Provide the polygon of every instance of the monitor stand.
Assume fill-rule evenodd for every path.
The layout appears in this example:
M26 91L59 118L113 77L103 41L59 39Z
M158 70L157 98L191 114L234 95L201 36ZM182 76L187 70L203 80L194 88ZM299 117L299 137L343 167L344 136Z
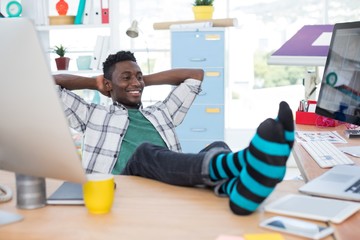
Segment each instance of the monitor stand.
M21 209L35 209L47 206L46 205L46 185L45 178L39 177L30 176L22 174L16 173L16 187L17 195L16 193L17 201L17 207Z
M45 178L29 176L21 174L15 174L16 178L17 204L16 204L18 208L23 209L34 209L44 207L46 204L46 195ZM12 213L0 210L0 226L20 221L23 219L23 216L15 213Z
M16 222L23 220L23 216L18 214L7 212L0 210L0 226Z

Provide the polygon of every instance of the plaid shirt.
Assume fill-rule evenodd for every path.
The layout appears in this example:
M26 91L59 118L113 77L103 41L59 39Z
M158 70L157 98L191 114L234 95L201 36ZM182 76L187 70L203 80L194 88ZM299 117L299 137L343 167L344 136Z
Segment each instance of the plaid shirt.
M65 114L69 122L70 127L77 131L83 133L82 159L84 167L87 173L96 172L111 173L112 170L117 160L122 142L129 124L127 108L120 104L116 104L105 106L87 103L86 101L71 91L65 89L58 86L58 90L64 107ZM165 100L154 104L145 108L141 106L139 110L153 125L159 133L169 149L178 152L182 150L174 128L181 123L194 100L196 96L201 90L201 81L193 79L188 79L172 90Z

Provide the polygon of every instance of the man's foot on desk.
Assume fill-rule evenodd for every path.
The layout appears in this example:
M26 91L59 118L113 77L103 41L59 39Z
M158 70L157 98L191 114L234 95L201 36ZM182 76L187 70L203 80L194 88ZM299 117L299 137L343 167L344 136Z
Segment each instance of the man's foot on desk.
M237 214L246 215L256 210L261 203L273 190L276 184L283 180L286 169L286 162L290 154L294 139L293 115L291 110L286 102L280 103L279 114L276 119L268 119L260 124L249 146L243 150L236 153L226 153L220 154L213 159L210 164L210 176L213 180L228 179L218 190L223 193L227 194L230 198L230 205L233 212Z
M268 159L269 162L273 162L272 158L278 158L275 156L279 156L282 154L277 150L279 144L288 143L290 149L292 148L295 136L294 131L294 127L292 111L286 102L281 102L279 106L279 111L276 119L267 119L258 127L256 135L253 138L249 146L241 151L234 153L233 152L227 153L221 153L214 157L210 163L209 167L210 176L212 180L228 179L239 176L242 169L247 163L247 160L245 155L246 151L250 149L250 153L254 154L259 159ZM289 155L286 152L285 157L280 159L282 160L274 159L275 164L286 161Z

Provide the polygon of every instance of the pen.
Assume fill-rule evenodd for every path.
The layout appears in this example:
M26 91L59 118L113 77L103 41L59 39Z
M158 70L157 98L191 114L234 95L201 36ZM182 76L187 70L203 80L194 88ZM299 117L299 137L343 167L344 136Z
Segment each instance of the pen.
M304 111L307 112L308 112L308 110L309 106L308 101L304 100Z
M310 92L308 95L309 98L315 91L316 91L317 87L314 87Z
M299 106L298 111L299 111L303 112L304 110L304 100L301 100L299 104Z

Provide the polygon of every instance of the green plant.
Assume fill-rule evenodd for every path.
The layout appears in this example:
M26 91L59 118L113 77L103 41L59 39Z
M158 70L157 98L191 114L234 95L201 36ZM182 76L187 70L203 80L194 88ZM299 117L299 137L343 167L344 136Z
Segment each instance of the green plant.
M55 46L54 48L54 52L61 57L64 57L65 54L67 49L62 45L60 44L59 46Z
M195 0L193 4L195 6L213 6L213 4L214 0Z

